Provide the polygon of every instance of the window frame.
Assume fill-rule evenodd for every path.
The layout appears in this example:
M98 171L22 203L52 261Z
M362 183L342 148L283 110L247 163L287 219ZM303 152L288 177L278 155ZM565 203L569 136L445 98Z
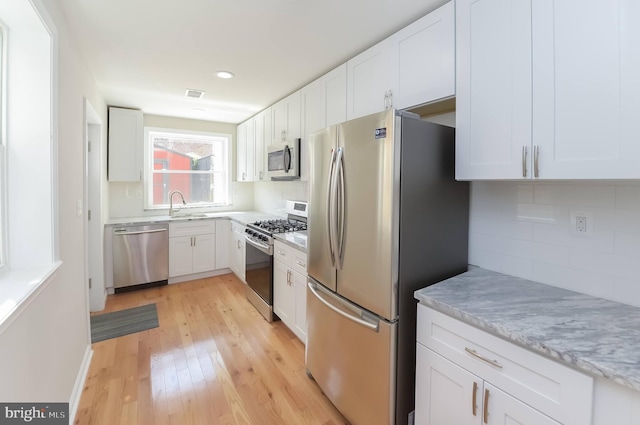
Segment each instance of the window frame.
M154 152L152 138L154 133L192 137L217 138L224 139L224 149L226 157L224 161L225 167L226 181L224 185L226 192L226 199L224 203L192 203L187 200L187 204L183 208L220 208L232 205L232 194L231 190L232 176L232 134L188 130L171 128L153 127L144 126L144 190L144 210L165 210L169 208L169 203L153 205ZM196 173L187 173L190 174L198 174Z
M7 255L7 244L6 231L7 227L6 192L7 173L6 150L6 117L7 69L7 47L8 31L6 26L0 19L0 270L6 267L8 262Z

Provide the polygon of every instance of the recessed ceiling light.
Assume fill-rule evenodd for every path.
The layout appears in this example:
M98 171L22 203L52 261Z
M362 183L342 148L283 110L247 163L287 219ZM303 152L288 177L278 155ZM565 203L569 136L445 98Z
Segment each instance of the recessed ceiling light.
M219 71L215 73L217 77L225 79L229 79L234 77L234 74L228 71Z

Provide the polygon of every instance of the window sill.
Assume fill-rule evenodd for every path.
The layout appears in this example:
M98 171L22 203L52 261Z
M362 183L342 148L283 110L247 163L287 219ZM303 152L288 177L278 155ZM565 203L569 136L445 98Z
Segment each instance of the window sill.
M6 267L0 271L0 334L2 334L8 327L35 298L52 280L62 263L61 261L57 261L49 265L18 270L13 270Z

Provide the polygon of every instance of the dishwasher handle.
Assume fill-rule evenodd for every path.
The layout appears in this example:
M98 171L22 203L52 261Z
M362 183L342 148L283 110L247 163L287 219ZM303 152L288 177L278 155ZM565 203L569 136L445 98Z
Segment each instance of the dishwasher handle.
M114 231L114 235L118 236L133 235L141 234L154 233L161 232L165 232L168 230L163 228L163 229L146 230L138 231L134 231L130 232L125 229L118 229Z

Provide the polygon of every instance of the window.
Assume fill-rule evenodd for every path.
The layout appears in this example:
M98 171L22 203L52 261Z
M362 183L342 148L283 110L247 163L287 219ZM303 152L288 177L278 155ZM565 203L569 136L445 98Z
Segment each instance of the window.
M167 208L170 202L169 193L174 190L179 190L183 194L188 206L220 206L230 204L230 135L173 130L146 128L146 132L148 158L146 195L148 208Z

